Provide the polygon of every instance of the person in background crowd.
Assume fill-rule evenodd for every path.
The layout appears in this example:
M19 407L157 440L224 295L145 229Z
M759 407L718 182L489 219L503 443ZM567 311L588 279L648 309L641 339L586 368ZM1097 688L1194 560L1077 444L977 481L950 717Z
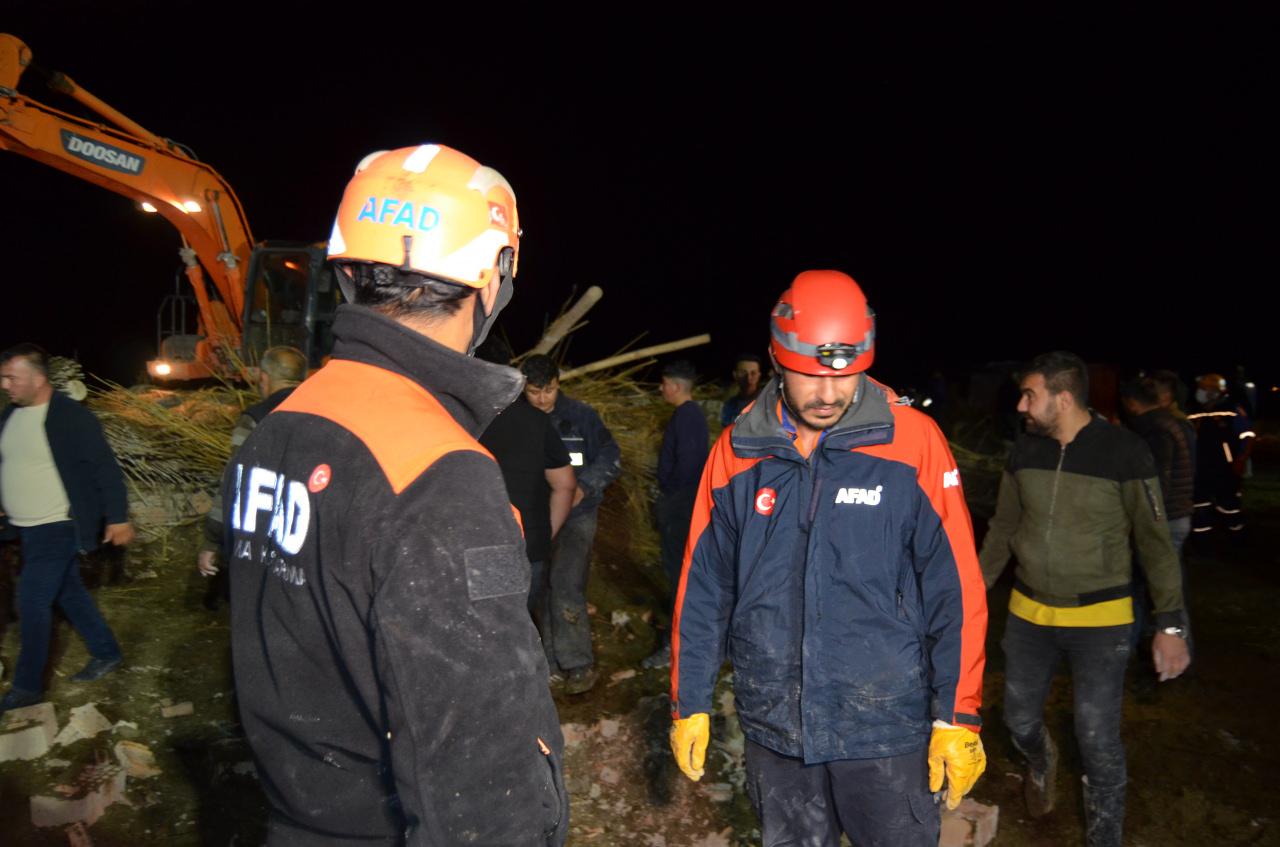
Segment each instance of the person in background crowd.
M660 389L663 400L675 408L664 432L657 469L659 494L655 506L656 521L661 543L662 566L670 587L673 602L698 486L708 453L708 427L702 409L691 397L697 375L693 365L686 360L675 360L663 367ZM667 667L670 663L670 632L664 631L660 636L662 643L654 653L641 663L647 668Z
M592 548L596 532L598 510L605 490L621 472L621 450L596 411L587 404L570 397L560 390L558 365L546 355L532 355L520 365L526 378L525 396L531 406L549 415L569 454L577 482L571 513L552 545L550 572L550 610L551 680L563 683L566 694L581 694L591 689L597 681L586 596Z
M742 353L735 359L733 378L738 391L724 403L721 412L721 427L730 425L744 409L756 398L763 383L763 358L756 353Z
M1246 473L1250 454L1256 437L1249 418L1242 406L1235 402L1228 393L1226 379L1215 372L1199 377L1195 395L1198 411L1186 416L1196 429L1197 441L1194 501L1192 533L1205 534L1222 525L1230 533L1240 533L1245 525L1242 507L1242 480Z
M136 535L129 519L125 479L95 414L51 386L48 354L39 346L25 342L0 353L0 386L12 403L0 412L0 514L20 538L23 567L18 589L21 645L11 687L0 702L0 713L41 702L55 606L59 607L83 639L90 655L88 663L70 678L75 682L91 682L115 670L124 661L120 645L80 579L79 556L103 544L128 545Z
M997 504L979 558L988 589L996 582L1013 554L1018 562L1002 646L1006 657L1004 719L1016 748L1025 756L1024 799L1033 819L1045 816L1056 806L1057 748L1045 725L1044 708L1057 665L1066 657L1070 667L1076 740L1082 757L1086 832L1088 847L1121 847L1127 774L1120 728L1125 675L1132 648L1131 548L1135 547L1154 601L1157 632L1153 639L1153 661L1161 682L1179 676L1189 664L1179 562L1170 539L1157 474L1150 450L1138 436L1090 413L1087 367L1079 356L1061 350L1036 357L1022 372L1018 411L1026 421L1026 433L1016 441L1000 483Z
M294 347L278 346L265 350L254 375L257 391L262 400L246 409L236 422L230 437L230 451L232 457L260 421L290 395L296 386L306 378L308 365L305 355ZM220 492L215 494L212 505L205 519L203 543L197 557L197 569L201 575L210 578L203 602L204 607L212 611L218 608L221 601L229 598L229 582L225 570L219 568L219 562L227 560L222 547L225 534Z

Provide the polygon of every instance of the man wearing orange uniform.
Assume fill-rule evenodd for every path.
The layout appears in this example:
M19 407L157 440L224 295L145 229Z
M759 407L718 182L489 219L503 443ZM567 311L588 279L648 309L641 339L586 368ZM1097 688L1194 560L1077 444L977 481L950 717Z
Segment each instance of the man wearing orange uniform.
M808 271L798 275L773 309L771 354L778 375L762 389L755 403L715 443L701 480L678 590L673 641L671 744L678 764L692 780L702 777L713 689L726 652L734 667L735 706L746 737L747 786L767 845L838 845L842 831L856 844L936 845L940 834L939 798L956 807L986 766L978 733L986 622L985 594L956 464L936 424L865 374L874 357L874 316L855 280L838 271Z

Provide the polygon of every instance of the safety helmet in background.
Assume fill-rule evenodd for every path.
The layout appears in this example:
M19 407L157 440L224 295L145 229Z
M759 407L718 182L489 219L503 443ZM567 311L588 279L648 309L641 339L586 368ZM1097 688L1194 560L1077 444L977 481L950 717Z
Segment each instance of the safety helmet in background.
M1225 393L1227 389L1227 384L1226 380L1222 375L1214 373L1210 373L1199 377L1197 384L1197 388L1210 392Z
M426 144L369 154L359 163L340 204L328 245L328 258L335 261L379 263L477 289L485 287L496 274L514 278L518 256L520 231L514 191L502 175L462 153L444 145Z
M771 318L771 350L778 365L789 370L811 375L829 376L848 375L868 370L874 359L874 315L860 287L852 277L842 272L830 270L815 270L800 273L781 297L773 310Z

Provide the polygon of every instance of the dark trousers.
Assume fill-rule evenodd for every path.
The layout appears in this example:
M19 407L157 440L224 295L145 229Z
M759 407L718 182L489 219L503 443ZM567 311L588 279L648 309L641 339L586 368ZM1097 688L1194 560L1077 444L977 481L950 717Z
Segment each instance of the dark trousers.
M1056 667L1065 656L1069 665L1072 681L1075 734L1090 786L1103 791L1126 784L1125 754L1120 735L1121 714L1126 667L1131 654L1130 625L1099 627L1053 627L1036 625L1009 614L1002 644L1006 659L1004 718L1014 743L1035 769L1042 770L1046 765L1044 709Z
M686 543L697 493L697 484L660 493L655 504L655 517L661 543L661 557L663 569L669 580L673 599L678 586Z
M554 658L553 671L557 667L567 670L594 665L594 661L586 596L591 554L597 523L597 512L593 511L569 518L554 539L551 552L548 602L550 646L549 658Z
M44 692L43 677L48 658L54 604L59 607L85 642L92 657L111 660L121 656L120 647L82 582L79 571L77 537L74 523L67 521L33 527L20 527L23 567L18 589L18 604L20 617L21 649L14 673L13 688L32 693Z
M1208 471L1198 468L1194 483L1194 494L1193 533L1207 533L1219 526L1234 532L1240 532L1245 525L1241 506L1242 486L1241 480L1231 469L1230 465L1223 464Z
M748 740L745 751L748 794L761 823L763 847L838 847L842 830L857 847L937 847L940 835L940 811L928 786L927 749L899 756L859 760L845 760L807 765L800 759L784 756Z

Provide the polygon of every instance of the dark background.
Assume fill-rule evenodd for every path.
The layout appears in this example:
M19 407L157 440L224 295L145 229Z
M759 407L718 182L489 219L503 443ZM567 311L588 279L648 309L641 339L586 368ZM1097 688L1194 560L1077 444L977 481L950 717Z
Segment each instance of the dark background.
M1267 46L1275 21L1236 11L1104 13L952 18L922 14L889 22L771 8L768 16L729 11L695 20L686 8L643 5L630 13L471 4L472 16L450 16L434 4L235 5L7 3L0 28L26 40L41 68L60 70L152 131L185 143L223 174L241 197L256 239L320 240L327 237L338 198L356 162L370 151L438 140L502 171L516 189L524 235L515 299L500 322L518 350L530 346L573 289L599 284L606 293L568 353L577 365L608 355L642 332L646 345L710 331L714 344L690 354L707 375L726 375L734 352L766 346L768 309L796 271L819 266L847 270L861 282L881 320L876 375L901 388L937 368L951 374L1061 346L1102 364L1179 368L1186 376L1243 365L1265 390L1280 376L1269 346L1275 267L1275 74ZM179 269L177 232L123 198L15 155L0 153L0 240L5 254L3 346L26 338L79 358L91 372L129 381L154 348L155 310ZM20 90L59 109L83 111L29 73Z

